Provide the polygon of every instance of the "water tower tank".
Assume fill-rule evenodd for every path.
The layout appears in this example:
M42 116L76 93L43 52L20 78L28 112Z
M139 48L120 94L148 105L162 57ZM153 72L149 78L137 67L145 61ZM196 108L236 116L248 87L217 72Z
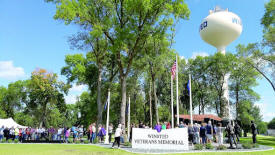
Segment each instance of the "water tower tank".
M201 38L206 42L211 45L217 48L219 52L225 53L225 49L227 45L228 45L233 41L238 38L242 31L242 23L240 17L233 13L228 11L228 9L224 10L223 10L218 7L217 7L213 10L209 10L209 15L205 18L203 20L201 24L199 29Z

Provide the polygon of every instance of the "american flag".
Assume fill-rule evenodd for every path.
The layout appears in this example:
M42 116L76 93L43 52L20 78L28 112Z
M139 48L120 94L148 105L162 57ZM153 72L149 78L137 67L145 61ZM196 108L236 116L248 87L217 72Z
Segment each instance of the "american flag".
M177 62L175 61L171 69L171 73L172 79L174 79L176 74Z

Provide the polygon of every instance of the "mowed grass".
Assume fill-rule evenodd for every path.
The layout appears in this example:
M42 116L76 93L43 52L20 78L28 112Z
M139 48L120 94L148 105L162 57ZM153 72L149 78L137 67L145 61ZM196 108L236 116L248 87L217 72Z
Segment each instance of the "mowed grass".
M0 144L0 155L94 155L117 154L121 155L128 154L132 154L125 151L117 149L113 149L105 148L93 145L89 145L65 144ZM190 153L186 154L186 153L183 155L193 155L197 154L202 155L275 155L275 150L270 150L272 151L252 152L231 152L233 153L228 152L224 152L202 153ZM257 136L258 144L263 145L271 146L275 149L275 137L261 136ZM250 136L249 138L242 138L241 141L251 141L251 140Z

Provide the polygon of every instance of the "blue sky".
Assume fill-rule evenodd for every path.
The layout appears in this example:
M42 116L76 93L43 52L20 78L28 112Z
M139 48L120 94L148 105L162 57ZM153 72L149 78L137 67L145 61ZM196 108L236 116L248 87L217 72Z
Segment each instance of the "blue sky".
M52 19L55 12L55 5L46 3L42 0L0 0L0 85L7 86L9 82L30 77L31 72L37 68L43 68L56 73L60 74L60 69L65 65L64 60L66 54L72 54L82 52L82 51L71 50L67 41L69 36L76 33L79 29L76 25L65 26L62 22ZM242 20L243 26L243 31L240 37L229 45L225 51L235 53L235 46L240 43L245 44L262 41L262 27L260 24L260 20L264 13L264 4L268 0L186 0L191 12L190 19L186 21L181 21L176 28L176 34L174 47L180 54L186 58L190 58L199 55L207 55L215 53L216 49L202 41L199 34L198 29L202 19L208 15L208 11L218 5L224 8L229 8L229 10L239 15ZM271 102L275 100L275 95L270 85L263 79L258 81L260 86L255 87L255 91L261 95L261 99L257 104L261 109L265 121L268 121L275 117L275 105ZM70 92L70 95L65 98L68 103L73 103L76 97L86 88L82 86L74 86ZM62 76L61 80L66 80Z

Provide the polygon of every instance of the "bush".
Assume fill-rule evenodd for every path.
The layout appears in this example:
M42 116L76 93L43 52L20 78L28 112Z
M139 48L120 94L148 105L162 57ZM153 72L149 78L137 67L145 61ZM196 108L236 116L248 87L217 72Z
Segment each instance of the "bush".
M69 143L73 143L74 142L70 139L69 138L67 142Z
M195 144L194 147L195 150L202 150L203 149L203 145L201 144Z
M131 143L130 142L126 142L125 141L124 146L131 146Z
M98 139L96 137L93 142L95 144L99 143L98 142Z
M259 144L256 143L251 145L253 146L251 147L255 148L259 148Z
M80 141L78 139L76 142L75 140L75 144L80 144Z
M16 139L15 138L14 143L18 143L19 141L20 140Z
M6 138L2 139L2 143L6 143L6 139L4 139Z
M84 140L84 144L89 144L90 141L88 140Z
M242 142L242 147L245 149L258 148L259 148L259 144L255 143L257 144L255 144L251 142L244 142L243 144Z
M211 145L213 144L207 143L205 146L206 149L212 149L215 148Z
M219 145L218 147L217 145L217 150L226 150L228 148L224 145Z
M13 143L12 139L8 139L8 143Z
M251 149L253 147L251 142L243 142L242 145L243 148L246 149Z

